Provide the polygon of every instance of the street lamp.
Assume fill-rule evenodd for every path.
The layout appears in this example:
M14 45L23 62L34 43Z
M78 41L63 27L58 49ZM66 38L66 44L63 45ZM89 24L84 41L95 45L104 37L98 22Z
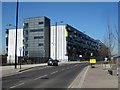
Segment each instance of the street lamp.
M18 22L18 7L19 5L18 0L17 0L16 11L16 26L12 25L13 24L8 24L8 26L12 26L16 28L16 32L15 45L15 70L17 67L17 34Z
M15 70L17 67L17 34L18 22L18 7L19 5L18 0L17 0L16 11L16 36L15 49Z
M11 24L7 24L6 26L12 26L16 28L17 27Z
M55 22L55 33L56 37L55 42L55 60L57 60L57 26L58 22ZM63 21L60 21L60 23L63 23Z
M55 42L56 43L55 48L55 61L57 58L57 22L56 21L55 26L56 34L55 32L56 37Z

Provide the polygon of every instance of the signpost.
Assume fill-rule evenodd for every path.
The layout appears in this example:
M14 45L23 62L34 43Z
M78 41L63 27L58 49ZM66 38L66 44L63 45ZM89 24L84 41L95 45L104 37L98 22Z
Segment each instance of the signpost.
M79 56L82 61L82 55L79 55Z
M21 52L23 48L21 47L19 48L20 54L20 62L19 60L20 64L20 70L21 68Z

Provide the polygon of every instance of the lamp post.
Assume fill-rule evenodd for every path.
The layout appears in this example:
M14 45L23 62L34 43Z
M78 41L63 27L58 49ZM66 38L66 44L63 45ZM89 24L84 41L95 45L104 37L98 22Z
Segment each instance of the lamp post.
M18 7L19 5L18 0L17 0L16 13L16 34L15 47L15 70L17 67L17 34L18 22Z
M117 70L117 76L119 76L119 64L118 60L120 57L120 55L117 59L117 64L116 62Z
M19 5L18 0L17 0L16 11L16 26L9 24L9 26L13 26L16 27L16 32L15 45L15 70L17 67L17 34L18 22L18 7Z
M79 55L80 59L81 62L82 56L83 55Z
M57 21L55 24L55 30L56 34L55 32L56 37L55 42L55 61L57 58Z
M58 22L55 22L55 33L56 37L55 42L55 60L57 60L57 26ZM63 23L63 21L60 21L60 23Z

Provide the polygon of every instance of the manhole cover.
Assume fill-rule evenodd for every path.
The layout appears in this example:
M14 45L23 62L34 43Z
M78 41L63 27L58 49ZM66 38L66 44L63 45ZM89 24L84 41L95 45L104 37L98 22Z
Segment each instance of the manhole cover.
M40 79L50 79L47 77L43 77Z
M27 78L25 76L21 76L23 77L19 77L22 78Z

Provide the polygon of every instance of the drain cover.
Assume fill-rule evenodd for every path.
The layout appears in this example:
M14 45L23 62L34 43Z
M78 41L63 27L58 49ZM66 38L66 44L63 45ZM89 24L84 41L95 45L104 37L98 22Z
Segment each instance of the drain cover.
M43 77L40 79L50 79L47 77Z

